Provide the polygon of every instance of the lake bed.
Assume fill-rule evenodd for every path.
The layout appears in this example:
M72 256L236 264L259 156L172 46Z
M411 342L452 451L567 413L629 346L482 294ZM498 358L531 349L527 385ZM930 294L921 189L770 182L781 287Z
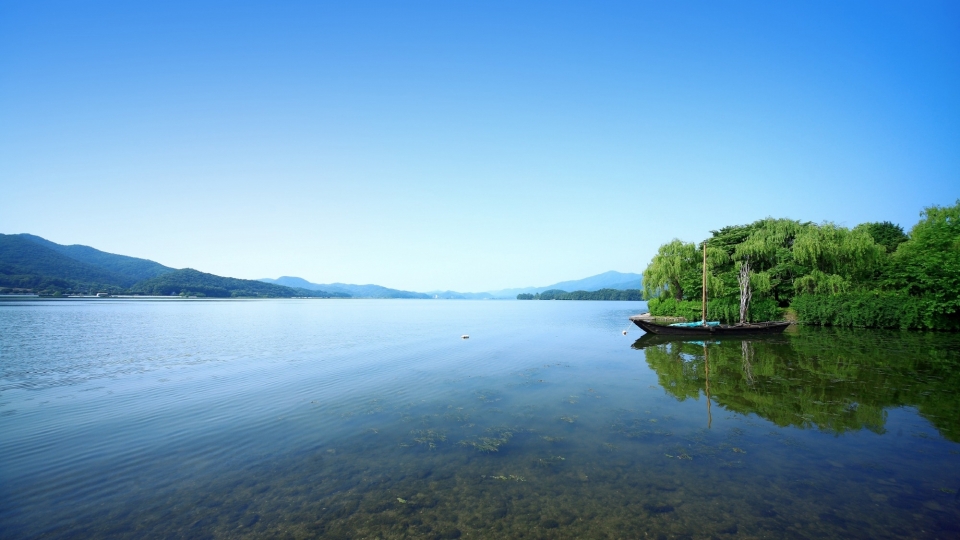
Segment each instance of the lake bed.
M245 538L487 538L956 538L960 532L960 339L956 334L795 328L773 339L683 343L645 338L626 318L643 310L642 302L358 300L151 301L94 299L3 301L0 306L0 535L6 538L130 537Z

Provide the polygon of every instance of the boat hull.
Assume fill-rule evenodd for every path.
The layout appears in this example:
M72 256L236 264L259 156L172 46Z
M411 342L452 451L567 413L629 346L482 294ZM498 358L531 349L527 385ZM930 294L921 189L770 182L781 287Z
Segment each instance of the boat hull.
M688 336L732 336L781 333L792 323L780 321L774 322L752 323L741 325L695 326L691 327L662 325L654 322L648 318L635 316L629 319L646 332L661 335Z

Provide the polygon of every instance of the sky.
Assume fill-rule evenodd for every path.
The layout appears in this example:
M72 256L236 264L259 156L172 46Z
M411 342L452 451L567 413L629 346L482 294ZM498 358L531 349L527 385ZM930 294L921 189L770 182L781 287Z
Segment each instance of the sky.
M716 229L772 216L853 226L861 222L890 220L909 230L925 206L954 204L960 196L960 2L843 2L791 2L239 2L0 2L0 233L33 233L62 244L78 244L217 274L250 279L291 275L317 282L372 283L409 290L483 291L576 279L610 270L641 272L660 245L674 238L699 242Z

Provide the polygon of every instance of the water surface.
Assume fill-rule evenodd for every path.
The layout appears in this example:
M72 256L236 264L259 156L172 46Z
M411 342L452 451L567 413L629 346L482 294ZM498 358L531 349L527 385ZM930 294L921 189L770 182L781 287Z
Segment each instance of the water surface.
M664 343L628 326L627 317L642 310L642 303L382 300L132 301L99 299L84 301L8 301L0 303L0 532L3 538L253 538L257 537L408 538L956 538L960 533L960 339L952 334L800 328L773 339Z

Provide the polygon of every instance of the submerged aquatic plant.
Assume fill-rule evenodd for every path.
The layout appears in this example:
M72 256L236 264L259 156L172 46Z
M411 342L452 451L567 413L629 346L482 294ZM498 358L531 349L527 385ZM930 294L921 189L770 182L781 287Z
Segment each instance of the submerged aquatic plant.
M538 458L536 462L535 461L536 466L545 468L548 467L552 467L560 464L565 461L565 458L561 456L553 456L545 458Z
M447 438L445 432L430 429L426 430L415 430L410 433L415 434L414 442L421 445L426 445L431 450L436 448L437 443L441 442L445 442Z
M525 478L523 476L515 475L500 475L490 476L490 478L495 480L504 481L512 480L518 482L525 482Z
M487 453L498 452L500 447L506 444L513 437L513 431L503 428L491 428L485 431L496 436L484 437L480 437L475 440L464 440L459 443L462 446L470 446L483 453Z

